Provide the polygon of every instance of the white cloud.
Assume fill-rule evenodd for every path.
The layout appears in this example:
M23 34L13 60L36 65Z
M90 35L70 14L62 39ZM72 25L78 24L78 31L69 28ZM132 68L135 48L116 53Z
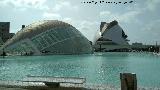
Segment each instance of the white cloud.
M127 23L134 22L138 22L137 16L141 13L138 11L130 11L128 12L123 14L119 16L119 20Z
M73 25L76 25L77 24L75 19L74 21L72 17L71 19L71 16L67 13L72 12L77 12L78 10L78 6L74 5L70 2L68 1L58 0L53 2L55 3L53 6L49 7L49 10L44 11L42 17L46 19L53 19L54 20L55 19L63 21Z
M99 14L101 19L103 20L107 20L107 22L109 22L114 20L118 20L120 22L129 23L134 22L138 22L137 16L140 14L140 11L129 11L125 13L120 13L122 14L118 13L112 13L109 11L101 11L103 12L99 12L101 13Z
M63 21L69 23L70 24L74 24L72 18L67 17L63 19Z
M43 15L43 18L48 19L57 19L57 20L62 18L60 14L54 13L45 12Z
M79 25L78 30L80 30L84 36L86 36L89 40L93 42L94 45L96 41L99 37L100 39L99 27L100 23L96 21L90 21L82 20L84 21L80 21L78 25Z
M52 12L46 12L43 14L43 18L46 19L59 20L63 21L70 24L74 24L72 18L68 17L62 17L60 14Z
M102 11L101 13L100 11L100 16L104 17L104 16L108 17L107 16L111 15L111 12L109 11Z
M63 9L76 10L78 9L78 7L74 5L73 6L70 2L66 1L60 1L56 2L55 6L51 9L55 12L57 12Z
M98 29L99 31L99 27L96 26L99 26L99 22L93 21L82 20L75 23L78 25L76 25L77 27L76 28L80 31L81 31L82 34L87 37L90 41L94 41L95 35L97 32Z
M160 0L146 0L146 5L148 6L145 8L151 11L154 11L155 10L158 5L159 7L160 1Z
M52 6L49 6L48 3L50 3L46 0L0 0L0 7L8 6L12 6L17 9L25 10L29 8L33 8L43 10L48 11L48 10L56 12L63 10L61 9L65 10L64 9L70 10L74 11L73 10L77 11L78 10L78 6L71 4L72 3L68 1L56 0L51 2L53 2Z
M150 34L150 32L155 33L159 32L158 35L160 33L159 28L160 28L159 24L160 22L160 18L159 20L155 20L147 24L145 24L144 28L143 26L141 30L145 32L149 32Z
M56 4L52 7L49 7L49 9L43 12L43 13L42 17L46 19L55 19L63 21L69 23L73 23L74 25L73 20L74 19L70 18L70 16L65 15L65 16L64 18L64 13L68 14L66 13L71 12L77 11L78 7L74 5L71 4L71 2L65 1L59 0L61 1L57 1L53 2Z
M160 42L159 35L160 37L160 30L159 29L160 27L159 22L160 24L160 19L156 20L152 20L154 21L147 23L149 24L145 24L141 29L140 27L140 32L143 32L143 35L138 37L140 37L140 39L145 39L142 41L146 41L151 44L155 43L155 41L156 41Z
M48 9L48 6L45 5L46 0L1 0L0 2L1 6L14 6L14 8L19 9L26 8L30 8L43 9Z

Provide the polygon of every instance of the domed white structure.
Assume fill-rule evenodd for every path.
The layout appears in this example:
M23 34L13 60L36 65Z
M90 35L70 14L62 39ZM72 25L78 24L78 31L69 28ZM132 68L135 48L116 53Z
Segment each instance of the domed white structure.
M69 24L65 23L61 21L55 20L43 20L45 21L40 21L29 25L24 28L23 28L12 38L8 41L7 41L3 47L7 53L18 54L24 55L25 54L39 55L54 54L85 54L92 53L92 47L90 44L89 40L82 35L76 28Z

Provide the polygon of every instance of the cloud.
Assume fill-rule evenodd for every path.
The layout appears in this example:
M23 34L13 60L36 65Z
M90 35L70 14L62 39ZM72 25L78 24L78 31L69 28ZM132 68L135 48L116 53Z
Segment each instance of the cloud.
M70 3L68 2L60 2L56 4L54 8L53 6L53 11L55 11L55 12L60 10L62 8L68 6L70 6Z
M12 6L17 9L28 8L42 9L48 9L48 7L46 4L45 6L46 0L1 0L0 2L1 6Z
M141 13L138 11L130 11L128 12L127 12L119 16L119 20L123 22L129 23L134 21L135 23L135 21L138 22L137 16Z
M51 5L48 10L43 11L43 13L42 17L46 19L55 19L64 21L68 23L72 23L73 21L72 17L71 19L69 13L67 12L71 12L78 11L77 9L79 8L75 5L72 5L71 2L67 1L64 1L60 0L58 1L54 1L55 5L54 3L53 8Z
M143 27L142 28L141 30L145 32L153 33L157 33L160 34L159 27L160 29L159 22L160 24L160 19L156 20L155 20L147 24Z
M128 11L124 13L112 13L109 11L103 11L99 13L101 14L99 14L101 19L104 20L108 20L108 22L115 20L118 20L120 22L129 23L134 22L138 22L137 16L140 14L140 11L135 11L137 10L133 11Z
M72 19L72 18L67 17L63 19L63 21L69 23L70 24L74 24L73 20Z
M49 9L43 12L42 18L49 19L53 19L54 21L54 19L63 21L73 25L77 25L77 21L76 23L77 20L73 20L73 17L70 17L73 15L70 15L70 12L77 12L79 8L77 7L79 6L73 5L74 4L68 1L60 0L56 0L58 1L54 1L54 5L49 7Z
M57 20L62 18L60 14L54 13L45 12L43 15L43 18L48 19L57 19Z
M147 23L149 24L145 24L141 29L140 27L140 32L142 32L142 35L138 37L144 41L146 41L150 43L155 43L155 41L156 41L160 42L159 38L160 36L160 30L159 29L160 27L159 22L160 24L160 19L156 20L152 20L154 21Z
M62 10L63 9L76 10L78 9L78 7L74 5L73 6L70 2L66 1L57 1L55 5L52 9L54 12L57 12Z
M63 21L70 24L74 24L72 18L68 17L62 17L60 14L52 12L46 12L44 13L43 14L43 18L46 19L59 20Z
M101 13L100 11L100 16L104 17L104 16L108 17L107 16L111 15L111 12L109 11L102 11Z
M85 32L87 35L90 31L94 31L95 30L96 31L95 25L96 26L98 25L96 24L100 24L95 21L89 21L83 20L78 22L77 21L78 27L77 28L83 32ZM94 28L95 29L93 29L93 28Z
M148 6L145 8L151 11L155 11L157 8L155 7L158 7L160 3L160 0L146 0L146 3L144 3Z
M95 21L79 20L81 21L75 22L77 25L76 25L78 30L82 32L83 35L87 37L90 41L94 41L95 35L99 29L100 28L96 26L99 26L99 22Z

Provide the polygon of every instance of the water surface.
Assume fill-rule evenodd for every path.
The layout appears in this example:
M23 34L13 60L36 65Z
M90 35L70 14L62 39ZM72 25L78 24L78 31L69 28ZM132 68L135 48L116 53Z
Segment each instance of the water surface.
M138 86L151 87L160 87L160 77L159 79L160 73L160 56L156 56L150 53L129 53L123 52L125 53L97 53L89 55L61 55L41 56L9 56L5 58L0 57L0 80L20 80L24 78L28 75L39 76L46 76L77 77L84 77L88 80L87 81L86 83L99 84L103 84L112 85L120 87L120 79L119 74L123 72L127 72L136 73L137 75L138 82Z

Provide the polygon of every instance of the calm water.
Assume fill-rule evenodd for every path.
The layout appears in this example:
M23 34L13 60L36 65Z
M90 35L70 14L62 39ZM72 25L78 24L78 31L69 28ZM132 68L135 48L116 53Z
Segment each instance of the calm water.
M87 83L98 84L105 84L114 85L119 87L120 85L119 73L124 72L129 72L136 73L137 75L138 82L138 86L151 87L160 87L160 56L156 56L152 54L148 53L94 53L96 54L88 55L63 55L43 56L12 56L4 58L0 58L0 80L20 80L24 78L28 75L43 76L60 76L65 77L63 76L70 77L84 77L87 79Z

